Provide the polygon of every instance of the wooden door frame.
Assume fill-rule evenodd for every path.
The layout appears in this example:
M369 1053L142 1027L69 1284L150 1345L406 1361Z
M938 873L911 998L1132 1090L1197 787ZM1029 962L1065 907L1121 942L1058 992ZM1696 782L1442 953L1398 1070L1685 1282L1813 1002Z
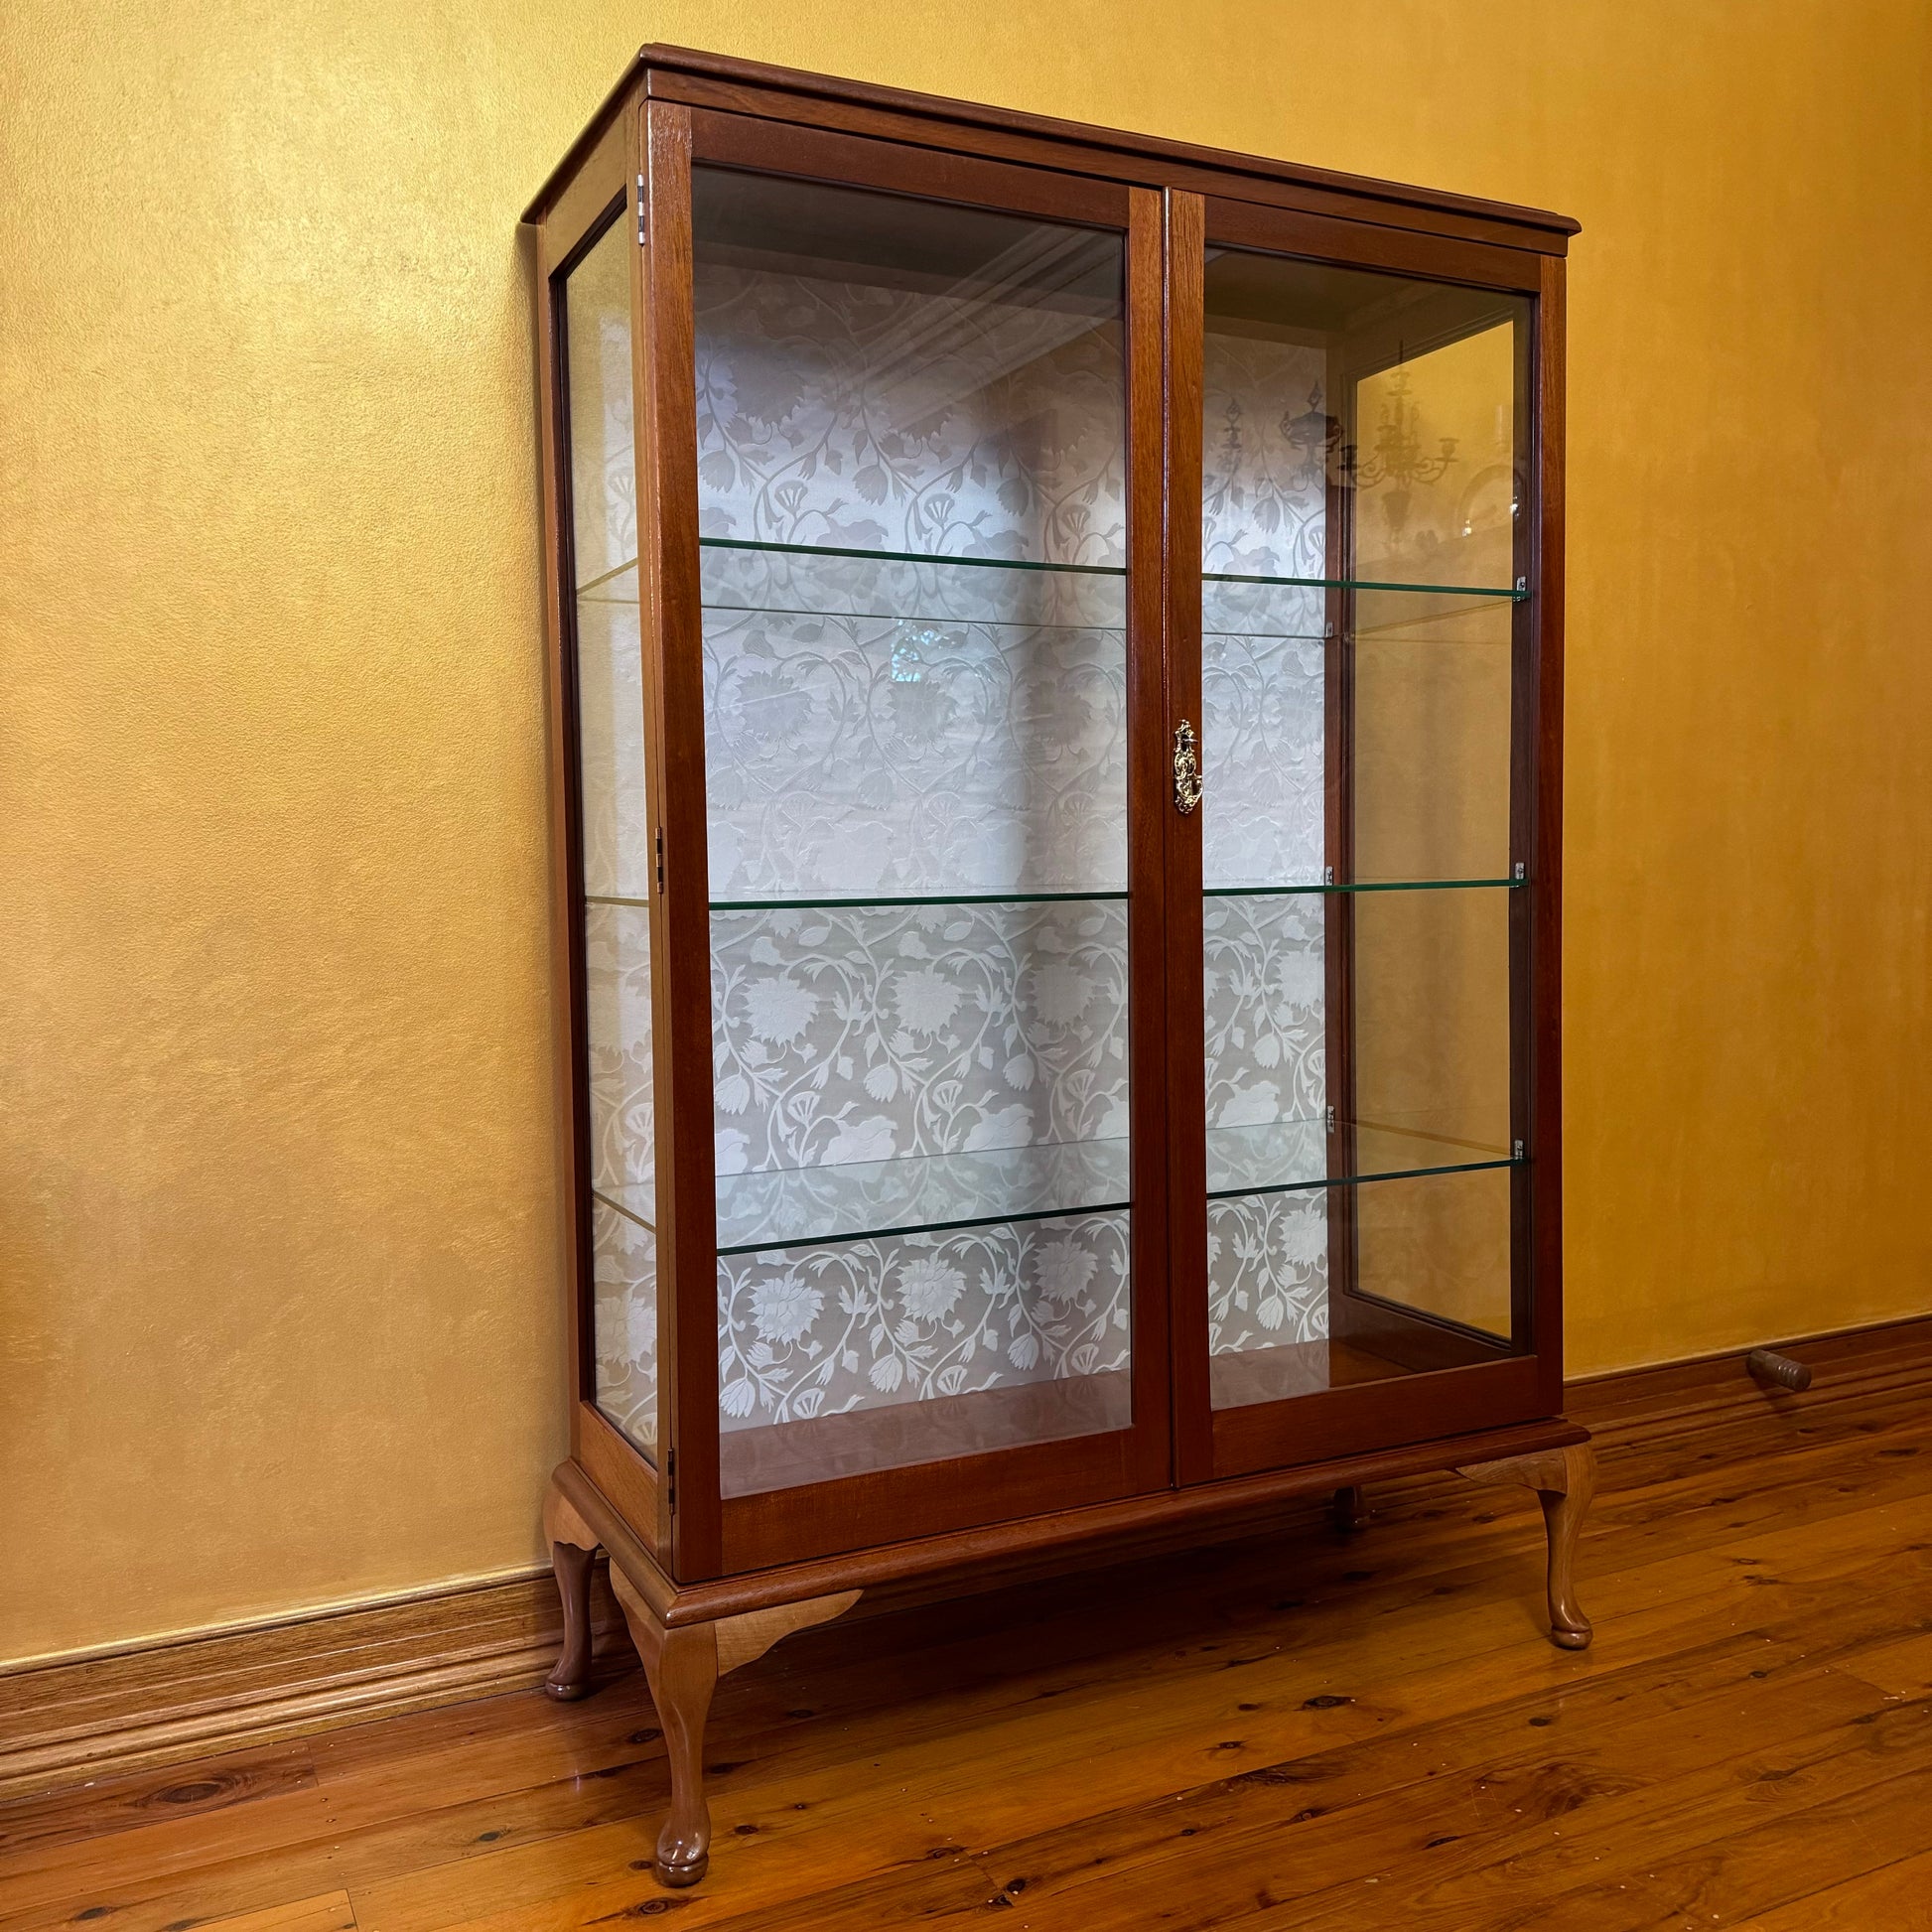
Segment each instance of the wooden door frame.
M1467 1349L1450 1349L1449 1325L1356 1295L1364 1317L1397 1324L1419 1367L1403 1376L1241 1407L1213 1410L1209 1370L1204 1198L1198 1220L1190 1210L1193 1177L1175 1154L1172 1209L1176 1479L1187 1484L1556 1415L1561 1407L1561 1338L1546 1311L1560 1308L1560 1285L1543 1274L1555 1245L1543 1239L1534 1170L1555 1171L1549 1160L1511 1168L1512 1314L1519 1317L1534 1292L1532 1319L1514 1322L1524 1351L1502 1344L1485 1360L1470 1330ZM1199 705L1200 621L1198 527L1188 532L1184 507L1199 501L1201 468L1200 367L1204 350L1203 250L1213 244L1533 298L1534 337L1521 363L1540 369L1549 332L1541 304L1550 279L1548 258L1453 237L1410 234L1213 196L1183 230L1194 262L1170 269L1170 287L1186 289L1193 309L1170 312L1170 363L1188 372L1192 411L1170 410L1170 675L1181 697ZM1200 832L1197 818L1190 831L1170 833L1170 980L1178 1024L1171 1028L1170 1075L1176 1134L1205 1149L1200 1018L1199 910L1190 923L1179 898L1200 893ZM1538 1147L1523 1124L1553 1066L1556 1016L1546 1013L1533 973L1529 889L1509 889L1512 1133ZM1531 793L1551 723L1531 694L1515 691L1554 604L1530 568L1531 599L1515 604L1510 781L1512 855L1533 844L1541 816ZM1337 714L1345 695L1324 682L1325 844L1352 856L1351 717ZM1329 903L1323 932L1342 941L1343 957L1323 957L1327 991L1343 990L1346 1035L1332 1061L1333 1075L1347 1085L1353 1064L1353 901L1339 894ZM1327 1195L1340 1205L1344 1282L1330 1285L1331 1309L1353 1293L1353 1187L1333 1185ZM1324 656L1329 671L1349 669L1350 638L1340 621ZM1352 1096L1330 1088L1340 1142L1352 1143ZM1553 458L1539 409L1530 444L1538 477ZM1541 489L1517 529L1543 528ZM1542 1064L1532 1066L1532 1039L1546 1034ZM1350 410L1353 384L1372 368L1349 365Z
M670 1568L683 1581L825 1557L867 1543L951 1533L1054 1507L1092 1506L1166 1485L1170 1469L1163 1017L1159 742L1146 719L1162 707L1160 198L1120 184L651 98L643 114L648 249L642 294L650 400L640 425L640 534L648 520L648 657L661 664L663 751L665 1030L659 1030L659 1123L668 1123L669 1164L660 1134L660 1279L667 1280L674 1362L671 1449L677 1457ZM1130 1191L1132 1420L1126 1429L1038 1442L727 1498L721 1494L709 904L696 469L691 173L699 165L733 168L1109 228L1123 236L1130 550L1128 585Z
M592 1303L595 1275L585 951L578 663L565 284L570 273L616 224L627 224L636 210L629 180L636 114L614 118L585 156L538 230L535 267L538 407L541 428L547 692L551 728L548 783L550 802L553 995L564 1020L562 1049L556 1056L558 1181L567 1216L562 1258L566 1287L566 1346L570 1383L570 1438L573 1456L621 1508L654 1555L668 1552L669 1504L655 1467L597 1408ZM636 388L635 262L632 250L633 394Z

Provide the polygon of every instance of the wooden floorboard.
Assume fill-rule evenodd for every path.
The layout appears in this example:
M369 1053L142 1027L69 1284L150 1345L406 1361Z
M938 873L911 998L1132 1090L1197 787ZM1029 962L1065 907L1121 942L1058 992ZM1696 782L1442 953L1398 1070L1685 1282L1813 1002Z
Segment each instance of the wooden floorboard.
M708 1742L716 1832L711 1877L694 1892L660 1891L648 1866L668 1785L654 1712L634 1669L572 1708L524 1692L399 1716L0 1805L0 1924L13 1932L551 1932L641 1919L759 1932L997 1921L1014 1929L1481 1932L1719 1926L1737 1932L1932 1932L1932 1421L1923 1361L1868 1350L1825 1368L1801 1400L1641 1381L1592 1405L1604 1460L1580 1572L1598 1640L1583 1655L1557 1652L1541 1636L1541 1524L1528 1494L1434 1477L1372 1491L1369 1527L1345 1538L1301 1504L1264 1537L824 1627L796 1638L721 1685Z

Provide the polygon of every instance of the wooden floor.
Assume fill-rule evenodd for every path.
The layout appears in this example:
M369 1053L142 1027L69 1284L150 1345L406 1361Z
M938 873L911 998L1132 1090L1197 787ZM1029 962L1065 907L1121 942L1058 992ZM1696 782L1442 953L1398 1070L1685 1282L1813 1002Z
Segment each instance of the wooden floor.
M0 1806L0 1924L129 1932L424 1932L461 1925L541 1932L664 1918L677 1926L871 1928L985 1919L1015 1928L1199 1927L1613 1932L1640 1926L1884 1932L1932 1923L1932 1408L1923 1360L1846 1362L1804 1399L1651 1397L1596 1416L1604 1464L1582 1574L1598 1640L1587 1654L1560 1654L1541 1635L1541 1528L1529 1494L1434 1479L1370 1494L1375 1521L1346 1540L1306 1508L1266 1539L812 1631L721 1685L709 1739L718 1834L709 1880L694 1892L661 1892L647 1863L667 1784L653 1712L634 1668L575 1708L522 1693Z

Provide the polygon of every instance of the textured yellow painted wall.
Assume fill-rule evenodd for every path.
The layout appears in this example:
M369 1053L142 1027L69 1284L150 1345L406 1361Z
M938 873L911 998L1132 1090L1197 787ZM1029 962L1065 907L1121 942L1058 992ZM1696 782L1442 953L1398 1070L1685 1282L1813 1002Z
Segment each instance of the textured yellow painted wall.
M519 1567L534 1558L537 1484L562 1443L556 1195L549 1161L540 653L528 294L515 214L638 41L659 38L1564 208L1587 223L1574 263L1569 1040L1571 1365L1579 1371L1925 1309L1932 1234L1929 988L1932 390L1928 12L1918 0L1086 0L695 5L13 0L0 27L0 379L4 379L0 904L0 1659L113 1641Z

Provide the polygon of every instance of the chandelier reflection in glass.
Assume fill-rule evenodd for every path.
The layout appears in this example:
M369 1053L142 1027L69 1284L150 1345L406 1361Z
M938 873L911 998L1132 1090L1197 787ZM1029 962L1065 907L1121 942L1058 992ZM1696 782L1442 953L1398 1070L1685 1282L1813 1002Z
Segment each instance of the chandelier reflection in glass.
M1435 484L1455 465L1457 437L1440 437L1438 454L1426 455L1407 368L1398 367L1392 376L1375 432L1373 453L1364 461L1356 444L1343 442L1341 421L1324 411L1321 384L1311 388L1307 411L1282 417L1281 432L1303 460L1295 478L1298 487L1309 487L1321 483L1345 488L1378 490L1391 549L1401 549L1415 488Z

